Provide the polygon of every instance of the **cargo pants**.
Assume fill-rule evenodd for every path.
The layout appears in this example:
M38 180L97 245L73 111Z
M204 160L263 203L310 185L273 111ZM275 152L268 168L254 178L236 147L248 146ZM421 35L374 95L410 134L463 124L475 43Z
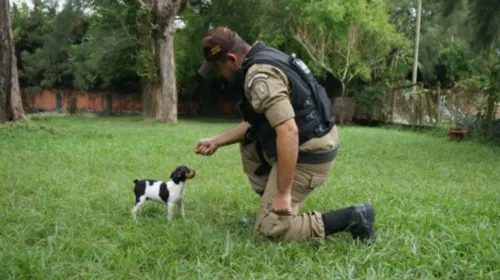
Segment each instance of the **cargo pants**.
M273 199L277 192L277 173L278 167L277 162L273 162L271 170L268 174L258 176L253 173L261 164L256 148L256 141L246 145L240 144L240 150L243 169L249 180L252 188L257 193L262 193L259 212L254 227L254 232L275 241L302 241L317 238L325 238L325 232L321 212L316 211L312 211L305 213L299 213L301 206L308 195L316 188L324 184L328 179L329 175L335 164L335 159L328 163L316 164L297 164L294 175L291 193L292 199L292 211L291 215L279 215L271 211Z

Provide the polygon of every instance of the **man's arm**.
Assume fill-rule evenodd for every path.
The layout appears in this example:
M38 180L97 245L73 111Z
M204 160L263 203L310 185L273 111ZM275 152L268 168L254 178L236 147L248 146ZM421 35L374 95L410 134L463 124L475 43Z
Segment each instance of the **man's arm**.
M218 147L226 146L229 145L243 141L247 130L250 126L251 125L246 122L241 122L241 123L234 127L220 134L214 138L215 141Z
M294 119L292 118L276 126L275 128L277 135L276 143L277 147L278 182L278 195L291 195L291 192L298 154L298 129Z
M295 122L295 113L290 100L289 91L289 83L285 74L279 69L269 65L259 65L255 64L249 69L245 83L247 88L245 92L252 106L256 112L265 114L266 119L276 132L277 159L277 192L273 199L272 205L272 209L275 213L289 215L292 209L291 205L292 201L291 192L298 154L298 129Z
M194 150L195 153L209 156L216 152L219 147L225 146L239 142L244 140L245 133L250 126L247 122L242 122L236 126L231 129L220 134L215 137L211 138L200 139L197 144Z

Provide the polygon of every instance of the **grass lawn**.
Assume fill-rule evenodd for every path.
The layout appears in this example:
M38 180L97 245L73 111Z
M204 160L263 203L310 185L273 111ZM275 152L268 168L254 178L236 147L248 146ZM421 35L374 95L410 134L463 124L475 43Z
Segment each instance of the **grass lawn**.
M232 122L214 123L186 120L174 125L143 122L140 117L54 117L32 119L44 129L34 125L18 124L0 125L0 279L304 279L486 279L500 279L500 150L470 141L456 142L430 135L377 128L347 127L339 130L342 143L336 167L329 181L308 198L302 211L315 210L323 211L347 206L359 202L372 201L377 212L377 242L371 246L354 243L348 234L339 234L322 241L294 244L276 244L253 238L251 227L247 228L238 225L239 218L255 216L258 206L258 197L252 191L242 171L237 146L223 148L211 157L196 156L192 151L198 138L211 136L232 126ZM188 183L185 195L186 220L180 220L178 214L172 224L167 223L165 206L148 202L139 214L137 223L133 222L130 211L134 203L132 179L140 178L168 179L170 172L181 163L197 169L197 177Z

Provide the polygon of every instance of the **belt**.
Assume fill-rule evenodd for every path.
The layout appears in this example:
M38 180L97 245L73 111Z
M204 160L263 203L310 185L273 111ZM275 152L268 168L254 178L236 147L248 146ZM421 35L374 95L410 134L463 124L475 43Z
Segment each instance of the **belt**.
M326 152L305 152L301 151L298 153L297 164L321 164L329 162L333 160L336 156L338 151L338 147ZM271 167L264 159L262 155L262 151L257 148L259 156L261 160L261 164L254 172L255 175L260 176L270 173Z
M338 150L338 146L333 149L329 151L323 152L309 152L299 151L297 161L298 164L321 164L326 163L332 161L336 157ZM256 140L256 148L258 156L261 161L261 165L254 171L254 175L261 176L270 172L271 167L266 161L263 156L263 152L260 141L255 137L255 131L251 128L245 133L244 146Z
M306 164L320 164L329 162L333 160L336 156L338 151L338 147L335 148L329 151L323 152L307 152L299 151L298 156L297 163Z

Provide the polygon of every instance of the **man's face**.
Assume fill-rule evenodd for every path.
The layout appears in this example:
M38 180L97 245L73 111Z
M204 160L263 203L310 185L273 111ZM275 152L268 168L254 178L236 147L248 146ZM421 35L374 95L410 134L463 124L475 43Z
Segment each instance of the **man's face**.
M223 76L226 80L231 81L233 80L237 71L239 67L238 60L238 58L232 54L228 54L226 61L222 62L223 61L217 61L215 64L215 69L216 67L218 73Z

